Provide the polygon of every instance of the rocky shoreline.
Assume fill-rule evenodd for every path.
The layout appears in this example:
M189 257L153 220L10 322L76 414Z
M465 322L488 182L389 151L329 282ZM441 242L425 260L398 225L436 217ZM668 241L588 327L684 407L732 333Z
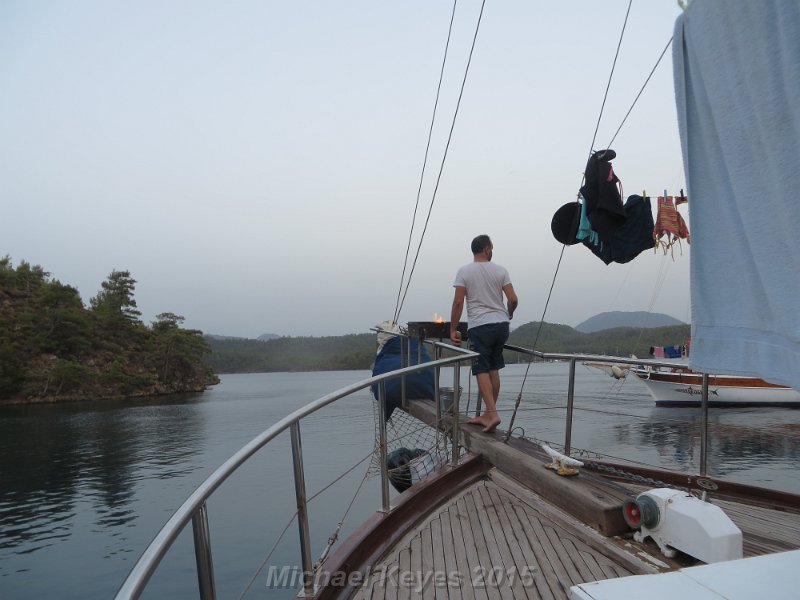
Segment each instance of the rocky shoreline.
M117 401L155 397L202 393L220 382L219 378L215 375L213 380L205 382L191 382L178 386L158 384L153 386L149 389L139 390L129 393L122 393L109 390L104 392L95 390L90 393L75 393L4 398L0 399L0 406L48 405L66 403Z

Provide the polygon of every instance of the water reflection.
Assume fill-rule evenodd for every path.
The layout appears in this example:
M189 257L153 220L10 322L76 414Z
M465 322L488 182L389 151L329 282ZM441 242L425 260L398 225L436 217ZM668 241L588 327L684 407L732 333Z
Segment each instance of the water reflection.
M25 548L18 553L31 553L67 539L72 534L77 514L84 520L89 518L93 529L108 530L117 535L138 518L131 505L137 482L146 479L167 479L183 475L196 467L187 464L188 460L202 450L204 435L202 412L190 409L196 394L165 404L146 400L135 403L113 403L99 408L94 403L88 411L86 405L16 407L3 409L0 415L0 549Z
M573 424L571 441L573 449L583 449L603 455L610 460L630 460L644 465L698 473L700 467L701 409L693 407L656 407L645 385L637 380L614 380L593 370L577 370L576 377ZM709 411L708 434L709 442L707 472L715 476L800 493L800 473L797 468L800 457L800 410L758 407L754 408L713 408ZM516 426L528 436L557 443L565 440L568 370L565 364L536 364L525 379L525 371L510 365L504 372L500 407L509 406L506 414L510 417L518 389L525 390Z
M367 373L254 374L223 377L223 384L198 397L112 405L106 404L0 409L0 598L28 599L57 597L72 600L111 598L134 562L169 516L210 472L265 428L309 401L366 377ZM284 435L222 486L209 505L219 597L240 597L242 581L251 577L295 510L288 433ZM692 469L699 458L699 413L692 409L656 409L646 391L629 384L607 388L609 378L578 374L573 445L651 464ZM800 411L711 411L711 470L716 474L731 473L747 482L800 491L800 481L796 481ZM303 422L302 433L308 492L314 493L365 456L373 446L372 402L366 393L330 407ZM564 440L567 364L538 366L526 385L525 398L516 425L528 435L547 440ZM357 470L312 503L311 528L316 557L352 500L362 474ZM189 531L159 571L152 598L186 597L197 591ZM364 486L345 527L355 527L380 506L380 490L374 479ZM525 366L510 365L504 374L501 406L507 423L525 376ZM287 534L272 561L297 561L296 539ZM463 386L476 394L464 370Z
M767 461L775 468L782 466L792 469L800 457L800 423L784 422L764 423L764 416L730 409L716 409L709 412L708 427L708 444L709 470L719 477L763 466ZM649 417L640 421L615 425L614 430L617 444L656 448L664 465L691 471L699 467L699 460L702 420L698 409L654 409Z

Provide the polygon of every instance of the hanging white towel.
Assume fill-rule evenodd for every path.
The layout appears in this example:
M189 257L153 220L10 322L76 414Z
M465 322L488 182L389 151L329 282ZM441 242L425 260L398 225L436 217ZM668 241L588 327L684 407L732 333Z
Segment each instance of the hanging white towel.
M740 2L734 7L724 0L695 0L676 21L673 54L677 109L693 232L691 259L692 329L691 368L706 372L751 375L800 389L800 253L796 244L800 233L800 191L798 171L800 156L800 2Z

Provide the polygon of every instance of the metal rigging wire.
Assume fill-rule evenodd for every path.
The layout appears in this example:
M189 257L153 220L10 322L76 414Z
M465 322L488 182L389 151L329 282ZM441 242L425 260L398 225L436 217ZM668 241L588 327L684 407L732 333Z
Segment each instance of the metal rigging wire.
M589 152L589 155L591 155L596 139L610 87L620 50L633 0L629 0L623 25L616 50L603 99L598 117Z
M406 270L416 218L428 157L439 100L445 67L447 60L448 52L456 9L458 0L454 0L445 48L431 121L428 136L420 178L407 246L393 318L394 323L399 319L400 301Z
M400 303L395 315L395 322L397 322L405 300L417 262L433 208L447 156L465 87L466 82L484 10L485 4L485 0L483 0L477 22L460 90L443 155L427 215L423 229L412 265Z
M544 318L547 311L558 273L566 245L562 245L562 248L547 298L543 312L535 338L533 348L535 349L544 322ZM523 390L526 383L532 361L528 361L521 386L515 404L511 419L504 441L507 442L513 429L513 425L521 402Z
M596 139L616 65L628 20L632 3L633 0L629 0L623 24L608 80L590 147L589 155L591 155ZM544 323L544 319L548 308L554 286L558 275L566 244L563 244L561 251L541 319L538 326L532 349L535 350ZM529 362L526 369L520 389L515 404L514 411L504 441L508 441L513 429L513 425L522 397L523 390L526 383L531 363ZM581 187L585 178L584 173L580 187Z
M621 129L634 107L661 61L667 50L672 43L674 37L671 37L664 48L662 52L641 88L628 111L619 126L607 147L610 147L613 143Z

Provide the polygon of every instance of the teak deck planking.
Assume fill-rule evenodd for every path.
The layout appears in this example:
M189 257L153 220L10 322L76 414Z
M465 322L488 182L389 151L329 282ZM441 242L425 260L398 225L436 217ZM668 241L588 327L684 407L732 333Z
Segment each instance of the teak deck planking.
M627 542L618 538L605 538L549 504L493 468L488 479L480 481L436 510L400 542L376 567L394 575L366 582L354 597L366 600L393 600L397 598L500 599L557 599L568 598L569 587L578 583L655 572L651 564L622 549ZM745 533L745 556L800 547L800 516L762 508L745 507L736 503L719 500L725 509ZM758 534L765 526L779 534L780 540L771 540ZM649 548L656 560L671 568L677 566ZM405 580L401 574L411 572Z
M644 563L635 571L613 561L619 552L609 545L604 549L584 544L585 527L576 521L569 523L566 514L554 521L552 510L533 494L528 501L523 501L516 495L515 484L495 470L490 478L477 483L436 510L408 535L373 569L393 574L383 579L374 578L366 582L354 598L374 600L392 600L396 598L535 599L567 599L569 587L576 583L649 571Z
M460 426L460 434L472 452L479 452L486 460L497 465L477 480L473 463L473 483L450 498L429 505L427 515L383 553L383 557L370 565L372 571L391 574L383 577L368 577L352 597L367 600L382 600L431 598L453 600L502 600L510 598L567 599L571 585L597 580L672 570L695 562L685 555L676 560L664 558L651 540L641 545L630 540L630 531L618 536L621 501L646 489L639 485L605 480L591 473L582 472L580 478L560 478L542 468L542 451L521 440L505 445L497 438ZM712 496L711 501L722 507L743 532L745 557L800 548L800 513L794 509L780 510L754 506ZM434 411L429 405L412 401L409 412L426 422Z

